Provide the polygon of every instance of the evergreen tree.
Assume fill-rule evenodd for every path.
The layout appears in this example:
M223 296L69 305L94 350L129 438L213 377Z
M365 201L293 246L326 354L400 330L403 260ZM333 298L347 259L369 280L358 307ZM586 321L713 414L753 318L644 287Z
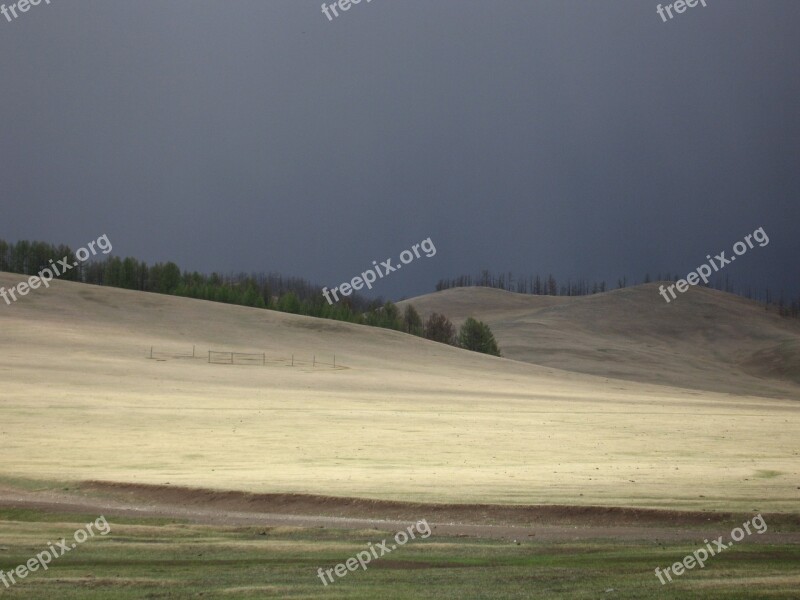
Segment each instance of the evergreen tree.
M165 294L171 294L178 286L181 281L181 275L179 267L174 262L167 262L163 266L159 283L159 287L158 291Z
M422 334L423 325L422 320L415 308L411 304L407 304L403 314L403 331L414 335L421 336Z
M293 314L300 314L301 310L301 304L298 298L294 292L289 292L280 296L277 305L277 310Z
M489 327L482 322L470 317L466 321L460 329L458 338L459 346L465 349L492 355L496 356L500 356L500 352L495 339Z

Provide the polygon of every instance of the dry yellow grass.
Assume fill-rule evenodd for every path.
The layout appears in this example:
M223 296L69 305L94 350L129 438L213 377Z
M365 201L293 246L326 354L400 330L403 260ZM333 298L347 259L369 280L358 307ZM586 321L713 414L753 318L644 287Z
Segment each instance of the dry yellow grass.
M39 290L10 306L0 305L0 477L70 480L98 479L270 492L297 492L430 501L593 504L774 510L797 510L799 495L800 406L793 397L773 398L682 389L596 377L475 354L389 331L241 307L56 281L50 290ZM336 358L345 368L209 365L202 359L148 360L149 348L189 352L193 343L200 349L266 352L268 358ZM0 286L22 278L0 273Z
M530 296L487 288L456 288L411 299L400 304L412 303L424 317L435 311L447 315L458 326L470 315L489 324L499 343L504 356L531 363L596 375L703 390L800 399L800 321L781 317L755 302L712 289L693 287L668 304L658 294L659 283L654 283L591 296L573 297Z

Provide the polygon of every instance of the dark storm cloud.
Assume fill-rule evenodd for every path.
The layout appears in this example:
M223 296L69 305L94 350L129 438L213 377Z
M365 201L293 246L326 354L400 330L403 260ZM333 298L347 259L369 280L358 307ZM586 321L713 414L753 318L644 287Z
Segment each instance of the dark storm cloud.
M375 0L362 3L329 23L316 1L51 0L8 22L0 18L0 83L4 108L0 123L1 239L33 238L79 245L106 232L118 253L205 271L279 271L334 285L430 236L438 249L436 258L418 262L376 287L376 293L397 297L429 291L437 278L485 268L602 279L689 270L762 225L772 241L727 270L733 280L798 291L799 118L797 108L800 4L793 0L757 2L711 0L663 24L652 1L580 1Z

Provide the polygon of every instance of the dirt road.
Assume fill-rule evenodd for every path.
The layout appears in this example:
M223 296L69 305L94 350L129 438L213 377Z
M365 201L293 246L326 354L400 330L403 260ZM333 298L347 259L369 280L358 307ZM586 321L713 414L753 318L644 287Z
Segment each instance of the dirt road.
M424 504L289 494L261 494L104 482L85 482L68 491L46 490L31 491L0 485L0 507L27 508L48 512L104 514L108 518L123 516L167 518L207 525L233 527L274 527L278 526L395 531L424 518L440 536L491 538L512 541L532 540L554 542L590 540L667 541L695 541L729 534L731 528L754 516L725 513L668 511L584 506L527 506ZM787 514L764 514L769 529L765 534L750 538L753 543L800 543L800 516Z

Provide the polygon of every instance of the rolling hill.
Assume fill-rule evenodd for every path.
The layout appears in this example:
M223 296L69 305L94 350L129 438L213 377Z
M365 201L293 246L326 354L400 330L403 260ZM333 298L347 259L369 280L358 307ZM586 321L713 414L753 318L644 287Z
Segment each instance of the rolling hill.
M445 313L458 326L470 315L489 324L505 357L534 364L601 376L702 390L733 393L747 393L800 399L800 322L767 312L758 303L712 289L694 287L668 304L658 293L658 282L589 296L573 297L533 296L486 288L455 288L407 300L399 304L412 303L424 318L432 312Z
M687 299L683 318L707 325L700 332L675 320L641 290L626 290L586 299L527 298L477 289L478 297L504 297L511 309L495 304L486 312L508 353L533 360L543 352L529 340L532 331L561 353L555 363L570 370L481 355L392 331L244 307L59 281L10 305L0 305L0 484L29 486L95 480L273 493L304 493L420 502L469 502L785 510L796 507L798 491L796 441L800 436L800 405L789 384L775 378L734 393L707 392L731 375L714 372L741 351L761 369L775 362L775 352L792 353L792 335L745 302L711 293L700 295L703 314L693 316ZM207 350L263 353L265 364L209 364ZM667 357L674 377L683 363L694 388L665 386L657 362ZM630 381L574 372L604 364L593 355L608 347L607 368ZM466 289L429 297L437 302L459 295L466 312L478 305ZM721 310L740 311L743 320L718 321ZM0 273L0 285L9 286L23 277ZM688 355L682 363L670 343L681 343ZM456 317L456 303L444 302L441 309Z

